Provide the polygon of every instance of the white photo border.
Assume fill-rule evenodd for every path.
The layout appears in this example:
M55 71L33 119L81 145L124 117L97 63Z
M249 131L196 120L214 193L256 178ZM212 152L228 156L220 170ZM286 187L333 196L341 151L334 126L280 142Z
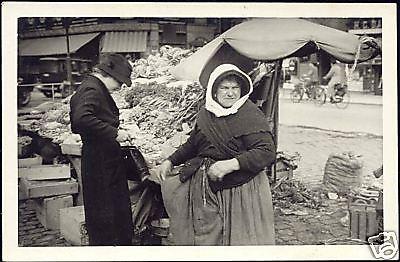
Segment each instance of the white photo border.
M395 231L398 237L398 173L397 160L398 156L397 117L397 30L396 3L358 3L243 3L158 2L147 3L131 2L85 2L81 3L53 2L2 2L2 137L2 194L3 260L8 261L33 261L114 260L212 260L313 260L373 259L369 246L346 245L330 246L317 245L310 246L192 247L157 247L153 246L109 247L18 247L18 228L17 163L17 121L16 88L9 88L15 86L17 71L17 17L101 17L105 16L124 17L314 17L382 17L383 54L382 75L385 85L383 97L383 163L385 172L384 181L384 223L386 231Z

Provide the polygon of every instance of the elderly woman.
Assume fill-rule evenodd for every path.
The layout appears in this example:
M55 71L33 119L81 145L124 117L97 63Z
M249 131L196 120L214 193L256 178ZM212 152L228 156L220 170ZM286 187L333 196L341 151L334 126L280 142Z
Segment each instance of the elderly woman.
M179 148L166 160L161 164L158 170L158 176L162 181L162 190L164 203L170 219L170 230L172 242L176 245L266 245L275 243L272 201L268 178L264 169L272 165L275 160L275 146L267 120L262 112L248 99L253 89L252 83L249 77L235 66L230 64L224 64L217 67L211 74L207 86L205 107L199 111L196 123L186 143ZM176 176L170 175L173 166L184 164Z

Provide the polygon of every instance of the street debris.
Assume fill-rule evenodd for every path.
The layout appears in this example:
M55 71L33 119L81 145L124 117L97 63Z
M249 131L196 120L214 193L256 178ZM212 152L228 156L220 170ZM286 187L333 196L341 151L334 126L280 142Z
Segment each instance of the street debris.
M312 191L306 188L300 181L290 180L283 180L281 184L272 191L272 197L274 206L278 207L289 208L298 205L309 208L318 209L323 206L322 200L321 193L317 191Z
M334 199L338 199L338 194L329 192L327 194L329 199L334 200Z

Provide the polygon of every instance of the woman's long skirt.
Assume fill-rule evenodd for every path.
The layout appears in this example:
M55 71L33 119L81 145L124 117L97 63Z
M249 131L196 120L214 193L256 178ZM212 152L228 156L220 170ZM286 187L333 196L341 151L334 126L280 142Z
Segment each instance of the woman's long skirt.
M209 187L207 174L202 170L199 169L187 182L181 183L178 176L168 177L162 185L162 191L165 207L170 218L170 234L171 242L175 245L275 245L274 219L272 201L270 188L268 178L265 172L262 172L247 183L241 186L220 191L213 193Z
M122 158L120 146L117 142L110 142L101 141L92 143L84 143L82 150L82 173L83 195L86 225L89 237L89 245L97 246L132 245L133 228L132 215L126 175L126 171L122 162Z

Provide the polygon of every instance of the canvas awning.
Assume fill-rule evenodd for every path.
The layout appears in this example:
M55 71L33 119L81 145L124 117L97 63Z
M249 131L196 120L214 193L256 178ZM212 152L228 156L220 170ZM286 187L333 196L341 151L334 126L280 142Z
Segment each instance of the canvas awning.
M18 47L18 56L37 56L54 55L67 54L67 45L65 36L59 36L57 37L50 37L20 40ZM73 53L89 42L96 37L100 33L89 33L91 34L70 35L69 37L70 53Z
M145 52L147 45L147 31L135 31L131 32L106 32L103 38L100 48L100 52L102 53L119 52L117 53L134 52Z
M344 63L352 63L356 60L360 62L372 59L378 54L379 45L374 45L374 39L368 37L365 42L358 36L332 28L313 23L303 19L287 18L257 18L246 21L231 28L213 40L173 68L172 73L177 79L184 80L198 80L204 85L208 80L209 75L216 66L225 63L232 63L237 65L244 71L251 70L254 66L253 61L273 61L293 57L303 57L314 53L323 51L332 57Z

